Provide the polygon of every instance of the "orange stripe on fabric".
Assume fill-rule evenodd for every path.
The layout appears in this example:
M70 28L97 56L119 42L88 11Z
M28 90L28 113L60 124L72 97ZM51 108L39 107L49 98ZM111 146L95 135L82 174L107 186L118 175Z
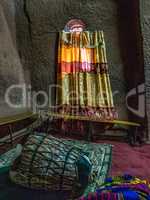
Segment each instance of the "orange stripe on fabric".
M99 51L96 49L90 49L75 47L70 48L68 47L61 47L60 51L62 52L57 56L59 56L58 59L59 62L73 62L77 61L80 62L97 63L105 63L106 61L105 57L103 55L103 50Z

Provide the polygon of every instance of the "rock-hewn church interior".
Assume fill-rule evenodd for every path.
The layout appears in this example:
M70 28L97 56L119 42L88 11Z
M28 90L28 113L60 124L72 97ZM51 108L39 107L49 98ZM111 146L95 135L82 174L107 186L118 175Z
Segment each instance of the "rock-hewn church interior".
M0 0L0 7L0 200L94 200L118 200L122 199L131 200L150 199L150 92L150 2L146 0L46 0Z

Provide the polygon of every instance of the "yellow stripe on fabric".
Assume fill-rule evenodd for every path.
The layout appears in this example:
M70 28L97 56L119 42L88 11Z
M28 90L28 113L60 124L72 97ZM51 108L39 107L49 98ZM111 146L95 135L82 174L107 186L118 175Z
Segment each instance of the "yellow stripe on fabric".
M90 64L91 63L107 63L105 43L104 36L102 31L87 32L81 32L80 34L72 33L65 33L64 31L60 33L59 41L58 54L59 72L61 72L57 74L57 84L61 87L57 91L57 103L60 105L64 104L69 105L75 105L91 107L109 108L113 107L113 99L110 82L109 75L105 71L101 74L99 73L85 72L65 73L63 67L64 62L66 62L68 67L69 64L70 66L69 70L72 66L73 62L81 63L85 62ZM73 67L76 68L75 64Z
M103 31L92 31L94 32L84 31L79 33L75 32L63 32L65 31L61 32L60 33L59 37L61 41L61 44L64 44L68 46L74 46L79 45L81 49L82 48L89 48L87 47L92 46L94 48L103 44L102 42L104 41L103 38Z
M111 98L112 98L110 91L109 84L107 83L107 79L106 74L101 75L101 74L78 72L80 73L72 73L70 74L66 73L60 74L60 76L58 79L58 85L60 84L62 92L59 92L59 98L63 99L62 100L62 103L65 104L71 103L71 105L75 104L88 105L86 106L98 107L102 106L103 108L106 104L106 106L113 107L113 102Z
M62 35L62 38L60 38L59 46L60 50L61 53L58 56L58 61L61 62L61 61L66 62L80 62L99 63L103 63L106 61L105 52L105 45L104 43L103 32L101 31L97 32L84 32L79 34L81 35L78 35L74 33L66 33L64 32L60 35Z
M104 106L105 104L104 95L103 91L104 93L103 88L102 76L103 75L99 74L98 75L97 84L96 82L98 89L97 103L99 105L100 105Z
M103 44L101 47L100 49L99 47L99 49L101 53L101 55L100 55L103 59L105 64L107 62L106 53L106 49L105 45L104 36L103 32L99 32L99 37Z
M114 106L113 97L113 93L112 93L110 81L109 74L106 74L108 86L109 94L110 106Z

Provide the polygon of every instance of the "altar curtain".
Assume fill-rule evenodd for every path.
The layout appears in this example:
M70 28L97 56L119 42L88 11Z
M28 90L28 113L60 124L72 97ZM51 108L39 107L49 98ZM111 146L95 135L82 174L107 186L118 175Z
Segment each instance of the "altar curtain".
M103 31L99 31L67 32L63 31L59 33L58 59L57 78L57 88L56 99L57 111L62 114L77 115L101 119L113 120L118 117L114 108L113 98L110 81L108 70L108 66L107 62L105 44Z

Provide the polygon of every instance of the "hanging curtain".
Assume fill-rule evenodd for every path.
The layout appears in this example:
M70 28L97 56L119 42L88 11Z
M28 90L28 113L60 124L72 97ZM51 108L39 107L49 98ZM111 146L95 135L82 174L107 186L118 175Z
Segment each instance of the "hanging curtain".
M108 71L108 66L106 56L105 44L104 40L104 36L102 31L96 31L92 32L88 31L76 32L68 32L62 31L59 35L58 59L57 80L57 92L56 96L57 112L64 114L84 116L89 117L101 119L113 120L117 117L116 112L114 108L112 93Z

